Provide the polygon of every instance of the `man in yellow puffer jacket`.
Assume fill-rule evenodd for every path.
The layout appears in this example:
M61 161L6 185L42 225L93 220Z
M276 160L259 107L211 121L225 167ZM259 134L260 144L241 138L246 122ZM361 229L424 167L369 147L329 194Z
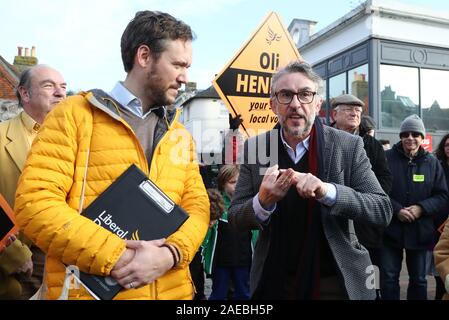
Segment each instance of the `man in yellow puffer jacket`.
M177 120L177 111L164 106L173 104L179 88L187 82L187 71L192 59L192 32L189 26L166 13L143 11L137 13L124 31L121 41L122 58L127 76L124 82L118 82L109 94L99 90L79 94L63 101L49 114L33 144L17 189L15 208L17 221L27 236L47 254L44 291L46 299L57 299L61 294L66 265L75 265L82 271L104 276L110 275L125 288L114 299L192 299L194 290L188 266L205 236L209 220L209 207L208 198L199 172L193 140L188 132ZM176 203L187 211L189 218L177 231L164 240L144 241L125 241L78 213L85 208L131 165L135 164ZM90 295L83 287L69 291L69 299L90 299Z

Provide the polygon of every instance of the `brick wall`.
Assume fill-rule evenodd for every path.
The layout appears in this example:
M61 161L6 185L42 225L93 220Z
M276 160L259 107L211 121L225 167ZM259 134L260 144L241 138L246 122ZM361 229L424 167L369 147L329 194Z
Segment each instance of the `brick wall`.
M1 72L0 74L0 99L16 100L15 91L15 89L14 85L12 85L10 81L1 75Z

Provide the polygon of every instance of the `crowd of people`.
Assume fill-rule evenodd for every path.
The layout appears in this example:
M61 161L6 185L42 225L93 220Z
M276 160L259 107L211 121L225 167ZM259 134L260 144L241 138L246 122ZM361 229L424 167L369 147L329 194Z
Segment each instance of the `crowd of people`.
M179 88L188 81L187 71L192 62L193 31L187 24L166 13L142 10L129 22L121 38L121 54L126 77L109 92L96 89L66 97L67 83L58 71L46 65L37 65L22 73L17 89L17 99L24 110L15 118L0 124L0 192L14 210L20 233L11 237L0 253L0 299L93 299L83 285L65 290L66 267L73 266L84 272L110 277L123 287L114 299L176 299L245 300L249 299L386 300L400 299L399 279L404 251L409 277L407 299L427 299L427 275L433 275L437 282L436 299L441 299L449 286L449 227L445 225L449 210L448 182L449 176L449 134L443 137L434 154L425 151L422 145L426 132L423 121L415 114L404 119L399 130L399 141L390 148L389 141L381 142L375 138L376 123L366 114L365 103L354 95L343 94L331 100L333 122L327 126L317 117L323 103L322 80L306 61L294 61L279 69L271 79L270 107L278 119L277 125L266 133L247 139L220 167L215 188L207 189L200 171L193 138L178 120L179 112L173 105ZM132 164L138 166L172 201L183 208L190 216L181 227L167 238L150 240L124 240L83 216L82 211ZM204 276L212 279L212 292L208 298L204 293ZM242 121L237 117L232 119L235 130Z

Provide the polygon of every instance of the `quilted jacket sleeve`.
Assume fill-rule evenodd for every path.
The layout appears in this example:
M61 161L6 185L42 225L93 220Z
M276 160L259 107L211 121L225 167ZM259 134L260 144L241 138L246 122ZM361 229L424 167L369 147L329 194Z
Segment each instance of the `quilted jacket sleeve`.
M58 259L67 265L77 265L82 271L104 275L108 274L125 248L124 241L78 213L78 208L73 208L68 205L67 198L73 184L76 166L85 166L87 151L89 147L92 130L92 115L90 107L81 101L82 96L74 96L59 104L47 117L40 131L33 144L20 180L16 194L15 210L18 224L29 238L48 255Z
M209 208L209 199L202 180L196 158L195 146L193 140L189 134L189 160L185 167L186 173L186 178L184 182L185 186L180 205L189 215L189 217L179 230L169 237L167 241L176 245L180 251L182 258L177 267L185 267L190 263L204 239L207 231L210 217Z

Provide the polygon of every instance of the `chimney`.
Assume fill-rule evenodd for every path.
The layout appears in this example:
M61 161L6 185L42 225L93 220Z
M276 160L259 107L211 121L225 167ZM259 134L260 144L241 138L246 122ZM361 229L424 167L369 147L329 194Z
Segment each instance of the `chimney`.
M22 72L27 69L33 66L38 64L38 60L36 56L36 50L35 46L32 46L31 51L31 55L30 52L30 48L26 47L23 55L23 51L24 47L18 46L18 54L14 59L13 66L20 72Z
M288 28L288 30L293 40L298 48L302 46L306 43L309 42L311 36L314 32L314 26L318 23L315 21L308 20L302 19L293 19Z

